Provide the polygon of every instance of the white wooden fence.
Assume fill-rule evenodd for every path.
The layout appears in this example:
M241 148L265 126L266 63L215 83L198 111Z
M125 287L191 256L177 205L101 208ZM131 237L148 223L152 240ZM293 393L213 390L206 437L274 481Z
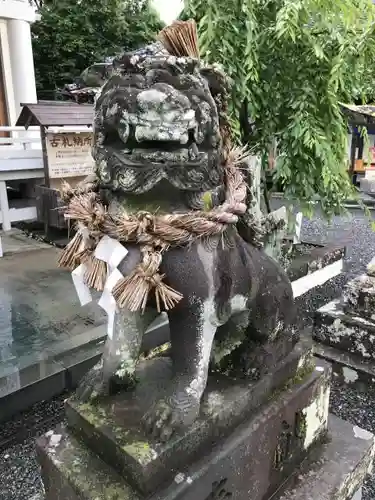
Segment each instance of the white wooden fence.
M10 208L9 203L6 183L10 181L14 181L34 179L40 179L41 184L43 182L44 174L42 150L39 127L30 127L27 131L22 127L12 127L0 126L0 132L5 132L9 133L10 137L0 137L0 221L3 231L10 231L12 222L26 220L31 220L36 218L36 208L35 204L17 208ZM49 127L49 131L56 133L73 132L85 132L93 130L87 127L67 127Z

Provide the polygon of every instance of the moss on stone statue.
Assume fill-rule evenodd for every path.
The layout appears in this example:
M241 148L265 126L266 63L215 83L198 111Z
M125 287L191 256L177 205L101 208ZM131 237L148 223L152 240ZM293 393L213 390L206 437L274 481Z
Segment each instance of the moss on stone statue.
M307 359L305 363L301 367L297 369L296 373L290 378L281 386L274 390L271 394L269 398L271 400L278 398L283 392L295 386L300 384L306 380L311 376L315 369L315 362L311 353L311 359Z
M146 353L142 353L140 357L140 361L143 361L152 359L162 355L164 356L169 350L171 346L170 342L168 342L163 344L152 349Z
M295 435L300 441L304 441L306 437L307 429L307 419L305 414L301 411L299 411L296 416Z
M147 465L151 461L156 458L157 454L155 450L150 446L149 442L140 440L124 446L122 448L124 452L135 459L139 464L143 465Z
M93 433L98 431L105 430L112 435L112 439L121 450L139 463L145 465L155 458L157 454L148 441L141 433L134 430L128 430L122 427L113 425L115 423L109 414L109 408L93 404L84 404L75 402L73 405L76 411L80 414L81 418L85 420L94 428Z

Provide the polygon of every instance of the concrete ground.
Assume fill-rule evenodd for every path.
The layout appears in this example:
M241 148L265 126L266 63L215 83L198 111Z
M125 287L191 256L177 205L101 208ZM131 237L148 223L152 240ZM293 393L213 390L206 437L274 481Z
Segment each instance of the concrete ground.
M45 249L50 248L49 245L37 241L27 236L22 232L16 229L12 229L12 230L8 232L4 232L0 231L0 255L11 255L17 253L22 253L40 249Z
M23 342L36 352L49 339L55 340L59 335L73 335L68 332L77 332L85 323L84 311L77 305L69 274L56 269L55 262L57 253L54 248L29 254L27 258L0 259L0 291L5 284L15 308L21 315L13 314L16 326L12 341L22 349ZM32 409L0 427L0 500L29 500L41 492L40 476L34 453L34 444L35 436L46 431L63 418L62 397L46 403L39 403ZM327 284L312 291L298 299L299 316L301 320L301 327L311 324L314 311L325 303L341 294L342 288L347 279L362 272L375 253L375 234L372 230L369 222L360 210L352 210L348 217L335 217L331 224L327 224L318 216L311 220L304 220L301 238L316 241L346 241L348 253L345 262L345 273ZM370 431L375 432L375 389L369 388L365 393L353 389L333 386L331 401L331 412ZM28 344L28 336L22 334L22 323L17 323L19 317L28 318L36 318L42 335L42 340L38 339L32 329L29 330L32 339ZM41 306L35 303L36 299L32 300L31 310L25 307L25 298L30 296L31 290L40 294L46 302ZM364 500L375 500L375 477L369 479L364 492ZM87 314L91 321L99 321L94 310L87 308ZM18 286L12 284L10 279L3 276L9 269ZM47 305L55 311L46 311Z

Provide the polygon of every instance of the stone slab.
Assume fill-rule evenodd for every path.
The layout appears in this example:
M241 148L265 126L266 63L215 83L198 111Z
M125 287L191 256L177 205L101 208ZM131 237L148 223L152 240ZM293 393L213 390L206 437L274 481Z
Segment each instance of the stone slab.
M153 490L147 497L151 500L191 500L215 498L215 494L221 492L223 498L230 498L234 493L237 500L259 500L268 499L293 471L311 449L326 438L329 392L329 368L320 364L304 383L279 393L251 418L241 424L231 435L200 455L193 464L173 467L173 476L157 491ZM50 432L38 440L37 450L46 492L46 500L121 500L145 498L134 489L130 489L123 477L105 463L67 428L58 427L54 432Z
M69 272L57 268L58 250L49 246L42 245L16 231L12 231L12 235L18 235L31 244L32 248L24 251L6 255L0 259L0 420L11 418L16 413L26 409L32 404L76 387L80 379L98 360L101 355L106 335L106 313L94 303L84 307L80 306ZM159 318L150 328L144 338L142 349L147 351L159 345L168 334L168 325L163 324Z
M325 443L322 450L315 450L314 454L310 456L294 474L294 484L290 485L284 493L275 496L275 500L360 500L362 484L367 475L372 471L375 448L374 435L330 414L329 421L329 441Z
M314 355L329 362L332 367L333 376L338 384L355 386L356 389L362 391L367 391L369 384L375 384L375 361L369 360L365 360L357 355L342 351L330 346L315 342L314 347Z
M350 280L346 285L343 294L343 310L349 315L359 316L369 320L375 320L375 277L364 274Z
M322 307L316 312L314 320L313 339L325 345L330 346L345 352L356 355L364 360L370 360L375 358L375 322L361 317L345 313L343 303L339 300L334 300Z
M81 404L73 398L66 402L66 412L68 423L94 451L123 474L138 488L144 492L151 492L162 482L168 480L177 468L192 461L218 441L229 435L234 428L247 418L277 390L282 388L291 379L311 369L312 363L311 352L311 344L308 338L303 338L284 362L274 372L267 375L259 382L238 381L214 374L209 377L208 388L205 394L200 418L189 430L182 434L178 434L165 445L146 438L140 428L140 418L156 398L161 397L164 388L168 386L171 374L169 360L165 358L147 361L140 369L139 374L140 382L133 393L120 394L99 405Z
M324 285L328 281L338 276L342 273L344 264L343 258L339 260L298 279L292 281L292 286L294 298L300 297L302 295L317 287Z
M342 244L334 244L320 245L309 242L300 242L307 247L311 244L311 250L293 259L290 266L287 270L288 276L292 282L322 269L327 266L343 259L345 255L346 249Z

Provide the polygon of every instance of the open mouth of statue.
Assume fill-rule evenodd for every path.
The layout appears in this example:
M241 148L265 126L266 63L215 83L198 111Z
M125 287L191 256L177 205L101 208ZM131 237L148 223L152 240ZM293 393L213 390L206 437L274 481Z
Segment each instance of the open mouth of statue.
M143 128L141 129L129 126L126 136L122 135L120 130L111 132L106 138L106 145L110 147L115 155L124 162L138 164L146 162L165 164L194 163L199 163L206 154L205 152L199 151L195 136L196 131L192 129L182 131L177 128L164 130L162 129L153 130L149 128Z

